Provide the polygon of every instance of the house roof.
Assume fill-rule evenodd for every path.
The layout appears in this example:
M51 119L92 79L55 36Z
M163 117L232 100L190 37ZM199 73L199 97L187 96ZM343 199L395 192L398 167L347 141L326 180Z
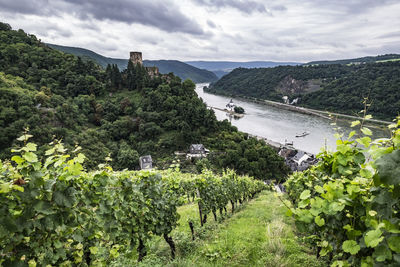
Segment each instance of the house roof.
M151 155L144 155L146 156L142 156L139 158L141 162L146 163L152 162L152 158Z
M204 145L202 144L192 144L191 147L192 148L196 150L200 150L205 149Z

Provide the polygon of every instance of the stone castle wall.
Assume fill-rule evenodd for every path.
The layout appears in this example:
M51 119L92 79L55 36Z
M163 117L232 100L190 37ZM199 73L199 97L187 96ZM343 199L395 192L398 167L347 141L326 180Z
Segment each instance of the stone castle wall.
M130 59L135 65L138 64L142 65L143 64L142 59L142 52L130 52Z

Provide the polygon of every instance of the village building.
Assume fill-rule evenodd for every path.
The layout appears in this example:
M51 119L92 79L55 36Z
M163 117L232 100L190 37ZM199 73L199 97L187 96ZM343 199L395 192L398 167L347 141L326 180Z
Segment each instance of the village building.
M143 170L148 170L152 169L152 159L151 155L145 155L147 156L143 156L139 158L140 169L141 168Z
M209 150L205 148L203 144L192 144L189 149L189 153L186 156L187 159L196 158L202 158L207 157L208 153L209 155Z
M226 106L228 109L233 110L236 105L233 103L233 99L230 100L230 101Z

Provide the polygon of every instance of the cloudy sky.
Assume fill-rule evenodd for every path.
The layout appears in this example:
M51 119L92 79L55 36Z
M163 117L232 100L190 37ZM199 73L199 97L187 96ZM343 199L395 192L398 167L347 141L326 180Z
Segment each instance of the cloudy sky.
M391 53L400 53L400 0L217 0L63 0L0 0L0 21L9 23L14 29L22 28L27 32L37 35L42 41L56 44L86 48L106 56L120 58L128 58L129 51L142 51L145 59L218 60L243 61L258 60L289 61L304 62L323 59L337 59Z

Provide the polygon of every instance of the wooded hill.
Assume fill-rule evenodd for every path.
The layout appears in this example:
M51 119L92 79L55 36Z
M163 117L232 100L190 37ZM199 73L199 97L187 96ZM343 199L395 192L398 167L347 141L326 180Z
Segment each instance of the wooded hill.
M205 69L213 72L220 78L231 71L236 68L262 68L279 66L286 65L299 65L303 63L295 62L285 62L263 61L251 61L245 62L223 61L186 61L185 63L189 64L193 66L201 69Z
M396 61L400 60L400 55L398 54L384 54L386 55L370 56L350 59L336 60L330 60L332 61L327 60L321 61L312 61L308 63L306 63L306 65L310 65L331 64L359 64L379 62L392 61Z
M211 85L208 91L213 93L229 95L245 96L278 101L282 101L282 97L285 95L292 99L300 97L300 106L354 115L364 108L363 101L366 97L371 105L368 112L377 118L391 120L397 116L400 109L400 61L385 61L376 63L354 64L333 64L290 66L280 66L272 68L264 68L250 69L238 68Z
M221 122L217 120L214 113L196 96L194 83L189 80L183 81L172 74L150 78L144 67L130 63L124 71L120 72L116 65L103 69L92 61L85 61L78 57L55 50L42 43L33 35L27 34L22 30L14 31L8 24L0 23L0 159L11 158L11 147L15 147L15 140L28 128L34 142L40 145L39 156L46 150L46 145L55 138L62 139L68 150L73 151L78 144L87 158L86 167L90 169L105 161L107 157L112 158L112 167L116 169L138 169L138 156L151 154L157 168L167 168L175 160L174 151L186 151L192 143L202 143L212 152L210 156L193 164L188 161L181 162L181 168L194 171L199 170L204 166L217 170L224 168L236 169L240 173L247 173L262 179L282 178L289 171L277 153L263 142L255 140L240 132L226 120Z
M218 78L214 73L205 69L201 69L177 60L143 60L144 66L150 67L154 66L158 67L160 72L164 74L167 74L171 72L175 75L179 77L183 80L190 79L196 83L203 83L216 81ZM126 68L128 63L128 59L122 59L106 57L87 49L75 47L63 46L52 44L46 44L50 47L63 52L75 55L80 57L84 60L92 60L99 64L105 69L109 63L111 65L116 64L121 72Z

